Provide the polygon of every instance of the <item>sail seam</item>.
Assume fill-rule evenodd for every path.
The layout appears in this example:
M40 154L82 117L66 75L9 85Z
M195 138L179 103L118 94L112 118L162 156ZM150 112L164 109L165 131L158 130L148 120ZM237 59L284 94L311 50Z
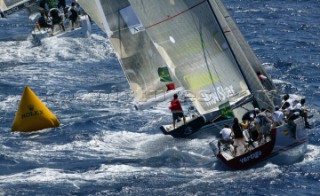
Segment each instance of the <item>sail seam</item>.
M167 16L169 17L163 20L153 24L146 27L144 28L147 29L148 29L158 25L162 23L170 20L189 11L194 8L202 4L208 0L205 0L201 2L192 6L185 10L184 10L181 12L177 14L172 16Z

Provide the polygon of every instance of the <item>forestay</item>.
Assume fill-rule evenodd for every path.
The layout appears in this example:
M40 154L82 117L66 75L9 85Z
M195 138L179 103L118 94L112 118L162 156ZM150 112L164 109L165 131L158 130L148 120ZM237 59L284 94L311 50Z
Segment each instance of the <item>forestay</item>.
M132 9L128 1L129 0L95 0L94 3L81 0L79 2L83 8L98 24L103 29L107 32L110 41L117 55L127 79L134 94L137 102L141 105L148 103L153 104L153 101L163 101L171 96L166 86L168 83L160 81L160 77L158 73L158 68L164 68L168 66L163 60L138 19ZM181 85L175 79L174 74L169 72L176 88Z
M191 94L193 103L201 114L207 114L211 112L219 110L219 106L227 102L233 105L245 98L251 95L247 83L240 70L237 62L217 20L208 1L200 0L181 0L177 1L173 0L129 0L132 6L152 40L157 49L171 70L175 74L182 85Z

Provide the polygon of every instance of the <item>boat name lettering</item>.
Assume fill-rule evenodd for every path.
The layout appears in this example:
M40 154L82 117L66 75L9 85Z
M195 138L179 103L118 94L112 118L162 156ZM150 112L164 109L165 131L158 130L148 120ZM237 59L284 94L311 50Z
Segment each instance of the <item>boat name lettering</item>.
M225 100L229 98L234 96L236 94L232 85L229 86L224 88L220 86L216 87L216 91L211 91L203 92L201 93L201 97L203 101L204 102L209 106L216 104L218 102L224 101Z
M262 152L260 151L256 151L258 152L253 153L248 156L245 157L241 159L240 160L241 163L244 163L254 159L258 159L262 154Z
M43 111L41 110L37 111L32 111L22 114L21 117L23 119L28 118L34 116L39 116L43 115Z

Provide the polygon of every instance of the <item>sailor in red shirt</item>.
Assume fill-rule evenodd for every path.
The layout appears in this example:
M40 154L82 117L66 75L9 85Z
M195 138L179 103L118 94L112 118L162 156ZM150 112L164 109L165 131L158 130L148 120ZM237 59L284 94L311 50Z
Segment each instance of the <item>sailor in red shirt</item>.
M175 129L175 124L176 120L180 117L181 119L182 117L185 125L186 119L185 121L185 116L184 116L182 108L177 94L174 94L174 98L171 102L171 106L170 104L169 108L172 112L173 120L173 129Z

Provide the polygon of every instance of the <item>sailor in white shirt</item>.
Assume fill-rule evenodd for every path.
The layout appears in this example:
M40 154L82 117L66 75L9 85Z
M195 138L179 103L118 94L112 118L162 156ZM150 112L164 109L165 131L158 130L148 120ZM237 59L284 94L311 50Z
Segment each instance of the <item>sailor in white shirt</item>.
M228 125L225 125L224 127L220 132L221 135L223 140L227 141L228 140L232 139L232 135L233 133L231 129Z
M232 146L234 142L232 138L233 138L233 133L230 127L228 126L230 125L225 124L223 129L220 132L220 136L221 134L222 139L219 140L218 144L218 148L219 152L221 151L221 147L226 148L224 147L230 148L230 144Z
M275 110L273 113L274 126L278 126L282 125L283 119L284 119L284 115L282 111L279 111L279 107L277 106L276 105Z

